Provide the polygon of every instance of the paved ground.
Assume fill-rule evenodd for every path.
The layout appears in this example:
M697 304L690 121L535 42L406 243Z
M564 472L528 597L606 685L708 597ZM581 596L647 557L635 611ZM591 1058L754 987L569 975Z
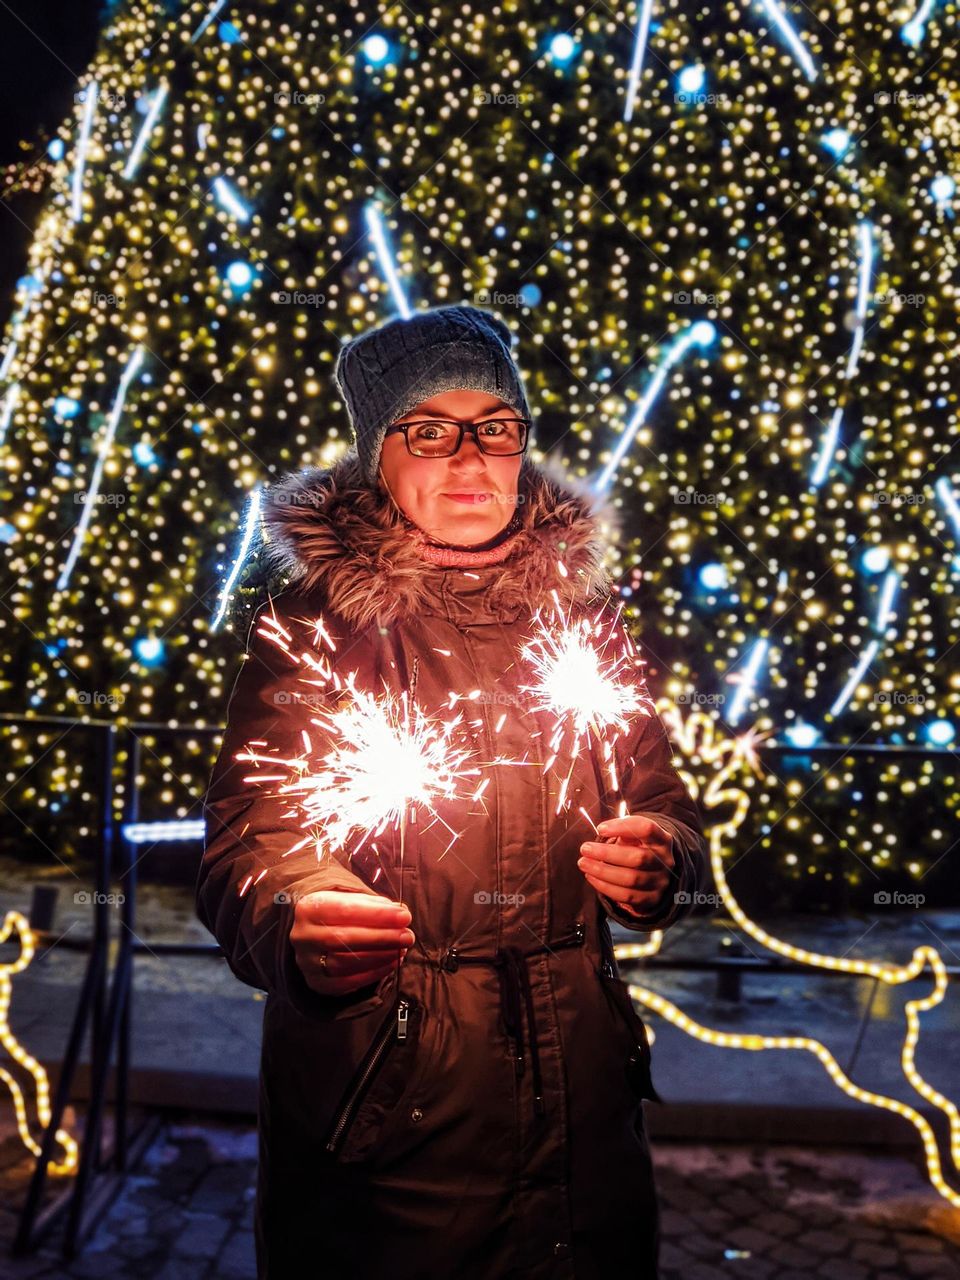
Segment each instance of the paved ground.
M655 1148L664 1226L662 1280L913 1280L955 1280L960 1273L960 1213L931 1191L908 1160L860 1151L816 1151L802 1148L718 1147L658 1143ZM80 1259L66 1265L48 1248L26 1261L5 1257L13 1219L0 1209L0 1277L6 1280L71 1280L75 1277L112 1277L135 1280L247 1280L255 1277L252 1221L256 1133L247 1125L191 1117L169 1120ZM12 1193L16 1176L13 1136L0 1142L7 1157L1 1190Z

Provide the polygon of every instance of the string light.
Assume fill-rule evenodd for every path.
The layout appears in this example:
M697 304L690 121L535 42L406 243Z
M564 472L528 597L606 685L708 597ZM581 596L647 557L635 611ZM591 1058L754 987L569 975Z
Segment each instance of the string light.
M949 1122L950 1156L954 1168L960 1171L960 1113L954 1103L925 1079L916 1066L915 1053L920 1034L920 1015L940 1005L947 991L948 977L944 961L934 946L916 946L909 965L863 960L815 952L789 943L768 932L744 911L731 889L724 868L724 850L730 848L750 806L749 796L742 787L734 785L737 775L749 768L762 776L756 752L757 737L753 730L736 738L721 736L712 717L698 710L683 716L669 700L659 699L656 706L685 762L697 762L708 781L704 787L687 767L680 770L686 784L705 812L712 875L723 905L737 926L763 947L797 963L818 969L871 978L892 987L914 982L930 969L934 986L928 995L905 1002L907 1027L900 1054L901 1069L908 1083L921 1098L944 1114ZM954 1206L960 1208L960 1194L946 1182L936 1136L927 1119L911 1105L854 1084L822 1041L809 1036L724 1032L704 1026L666 998L637 983L627 983L630 996L698 1040L717 1047L751 1050L780 1049L810 1051L824 1066L834 1084L855 1100L895 1113L914 1125L922 1139L929 1179L938 1192ZM635 961L658 953L664 932L657 929L645 942L617 944L614 949L618 961ZM711 811L730 816L710 822Z
M36 1095L36 1115L39 1128L44 1131L51 1123L50 1091L48 1075L42 1064L19 1043L10 1026L9 1015L12 996L12 976L26 969L33 958L38 941L26 918L18 911L8 911L0 928L0 946L15 937L19 941L20 953L12 963L0 962L0 1043L12 1061L32 1076ZM42 1149L31 1133L26 1100L18 1080L4 1067L0 1065L0 1077L10 1090L20 1139L33 1156L40 1158ZM75 1172L78 1162L78 1144L68 1130L58 1127L55 1136L64 1154L60 1160L51 1160L47 1166L50 1173L67 1175Z

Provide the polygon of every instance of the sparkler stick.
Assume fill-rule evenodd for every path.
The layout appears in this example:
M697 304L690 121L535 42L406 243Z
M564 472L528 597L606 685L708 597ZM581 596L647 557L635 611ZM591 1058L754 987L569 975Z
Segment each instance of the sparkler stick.
M403 903L403 875L407 830L407 826L411 811L411 804L404 803L400 824L399 837L399 901ZM409 737L409 714L410 704L415 698L419 672L419 658L414 656L409 686L404 698L404 726L405 734ZM402 960L398 951L397 970L397 985L399 990L400 972ZM415 809L412 814L415 821L416 817Z

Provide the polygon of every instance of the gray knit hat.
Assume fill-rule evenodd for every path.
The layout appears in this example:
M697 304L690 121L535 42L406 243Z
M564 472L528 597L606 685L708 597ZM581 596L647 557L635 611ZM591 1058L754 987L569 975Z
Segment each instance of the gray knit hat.
M384 436L389 425L435 395L458 389L484 391L497 397L523 417L531 416L521 376L511 354L512 331L497 316L470 305L447 305L418 312L408 319L397 318L369 330L342 345L333 374L347 407L359 457L368 482L375 483Z

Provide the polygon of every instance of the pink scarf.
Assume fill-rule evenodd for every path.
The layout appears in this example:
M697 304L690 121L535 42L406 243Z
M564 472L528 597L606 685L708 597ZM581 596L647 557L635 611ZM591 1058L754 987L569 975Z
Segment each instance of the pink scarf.
M514 550L519 534L514 533L495 546L485 550L474 550L449 547L428 542L422 532L417 530L414 536L414 542L421 557L431 564L447 567L474 568L498 563L506 559Z

